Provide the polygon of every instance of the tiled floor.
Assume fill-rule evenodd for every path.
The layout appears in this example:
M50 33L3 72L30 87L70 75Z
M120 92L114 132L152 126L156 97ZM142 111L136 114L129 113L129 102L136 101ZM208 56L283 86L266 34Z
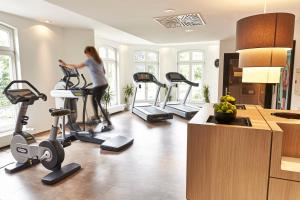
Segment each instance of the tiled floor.
M82 170L64 181L53 186L46 186L41 183L41 177L45 176L49 171L44 168L40 165L12 175L5 174L4 169L0 169L0 200L12 200L16 199L20 200L49 199L53 200L58 199L73 199L122 200L185 200L186 150L186 121L175 116L173 120L153 124L149 124L129 112L125 112L112 116L112 120L115 128L113 132L134 137L135 141L132 147L125 151L120 153L111 153L100 150L98 145L77 141L73 142L71 146L66 148L66 157L64 163L76 162L82 164ZM14 160L11 156L9 150L0 152L0 167Z

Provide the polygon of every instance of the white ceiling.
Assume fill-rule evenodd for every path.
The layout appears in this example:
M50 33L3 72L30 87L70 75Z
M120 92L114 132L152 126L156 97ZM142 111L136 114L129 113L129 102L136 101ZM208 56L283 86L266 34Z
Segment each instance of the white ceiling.
M64 27L83 28L93 29L97 30L97 35L101 37L123 43L146 44L152 44L150 42L125 32L112 27L93 19L84 16L56 5L48 2L44 0L0 0L0 11L32 19L42 22L49 20L53 22L53 25Z
M71 4L69 0L48 0L48 1L79 13L124 31L145 39L155 43L172 43L185 42L206 41L223 39L234 35L235 31L235 24L238 19L246 16L263 12L264 0L72 0ZM199 12L202 16L207 24L206 26L196 28L194 32L186 33L184 29L167 29L153 21L153 17L165 15L164 10L169 8L175 9L175 14L179 14L191 12ZM267 0L267 8L268 12L272 11L276 11L292 12L300 16L300 0Z
M251 15L263 12L264 0L71 0L0 0L1 6L0 10L32 18L47 18L62 26L70 26L92 28L101 32L102 36L112 40L121 41L127 41L127 43L173 43L211 41L219 40L234 36L235 32L235 24L238 19ZM207 25L195 28L193 32L187 33L183 28L173 29L167 29L153 21L153 17L168 15L163 11L170 8L175 9L175 14L181 14L191 12L200 12ZM295 14L297 19L300 15L300 0L267 0L267 12L291 12Z

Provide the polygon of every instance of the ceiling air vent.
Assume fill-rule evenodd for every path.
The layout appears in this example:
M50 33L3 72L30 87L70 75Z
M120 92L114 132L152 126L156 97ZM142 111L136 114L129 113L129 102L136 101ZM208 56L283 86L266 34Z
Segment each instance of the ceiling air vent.
M198 26L205 25L205 23L200 14L198 13L193 13L189 14L185 14L169 16L156 17L153 19L162 25L167 28L171 28L186 27Z

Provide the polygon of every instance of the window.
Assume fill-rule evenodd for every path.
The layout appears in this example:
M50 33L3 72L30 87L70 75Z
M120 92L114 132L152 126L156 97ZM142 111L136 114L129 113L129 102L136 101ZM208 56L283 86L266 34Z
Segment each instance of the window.
M135 72L148 72L152 74L158 79L159 71L159 61L158 52L152 51L136 51L134 55L135 68ZM137 94L136 99L142 101L147 101L154 100L156 95L157 87L155 84L151 83L146 83L148 84L141 84L141 88Z
M203 74L204 56L202 51L198 50L191 50L187 51L182 51L178 53L178 72L182 74L189 80L199 83L199 87L192 87L191 93L189 96L188 101L191 102L199 102L202 98L202 78ZM187 85L188 84L180 83L178 87L178 98L179 100L183 100L185 96L186 91L187 91L189 86Z
M115 48L111 47L100 47L99 50L100 57L102 58L106 72L106 76L108 80L109 86L112 93L112 99L110 103L110 105L116 105L119 103L118 98L119 98L118 93L118 74L117 51Z
M14 129L15 122L17 109L18 108L16 105L12 105L3 93L4 88L13 80L16 79L15 55L14 32L14 30L6 26L0 24L0 135L6 132L10 131Z

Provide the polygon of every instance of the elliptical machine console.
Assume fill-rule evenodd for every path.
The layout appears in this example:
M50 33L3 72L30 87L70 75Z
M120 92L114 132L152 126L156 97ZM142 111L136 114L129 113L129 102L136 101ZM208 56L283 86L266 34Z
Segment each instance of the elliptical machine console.
M4 90L4 94L12 104L22 103L19 112L10 146L11 152L14 158L18 162L11 166L9 166L4 170L8 173L14 173L30 167L41 162L44 167L52 171L50 174L42 178L42 182L46 184L53 184L69 176L79 170L82 167L76 163L72 163L61 167L65 154L63 147L56 139L58 130L58 121L60 116L64 116L70 114L70 110L64 109L50 109L49 111L55 119L48 139L43 141L38 145L32 145L32 143L36 142L33 136L23 130L23 126L26 125L29 118L26 114L29 105L33 105L35 101L41 99L45 101L47 100L47 96L45 94L41 93L30 83L24 80L17 80L11 82ZM12 85L21 83L26 85L31 89L10 89Z

